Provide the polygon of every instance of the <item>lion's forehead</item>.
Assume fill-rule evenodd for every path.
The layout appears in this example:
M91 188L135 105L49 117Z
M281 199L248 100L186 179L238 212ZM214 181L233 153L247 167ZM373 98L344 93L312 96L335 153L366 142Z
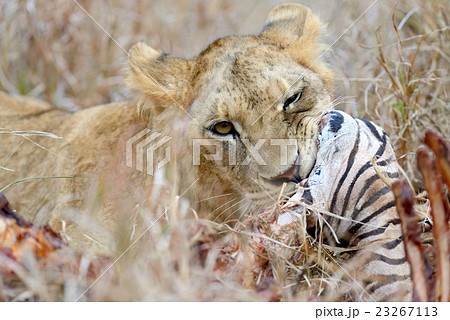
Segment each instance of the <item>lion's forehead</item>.
M253 37L230 37L218 40L212 44L203 52L199 56L196 60L196 70L194 80L201 82L207 80L212 76L221 76L232 80L236 78L253 78L258 75L263 76L272 69L283 65L286 67L294 62L291 58L276 47Z
M251 99L256 96L278 95L285 92L289 88L298 80L314 76L312 72L297 62L290 56L278 48L263 40L252 37L231 37L220 39L209 46L196 60L196 71L193 78L199 88L206 90L214 97L215 93L237 94L241 93L243 98Z
M224 63L220 66L220 70L211 70L206 80L203 84L200 90L205 99L214 104L233 104L237 103L250 109L256 109L269 102L275 103L277 99L291 88L295 90L297 85L303 81L304 76L301 67L295 68L295 64L290 68L284 64L274 65L271 66L263 63L258 66L242 66L242 62L239 61Z

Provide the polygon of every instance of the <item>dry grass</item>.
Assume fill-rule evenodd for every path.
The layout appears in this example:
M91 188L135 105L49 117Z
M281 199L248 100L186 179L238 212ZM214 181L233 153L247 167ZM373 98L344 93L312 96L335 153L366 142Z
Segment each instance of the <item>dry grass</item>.
M401 219L406 251L411 268L411 275L414 286L413 295L416 301L450 301L450 255L449 251L450 241L450 231L449 227L450 217L450 212L448 199L443 190L443 182L449 189L450 185L450 144L433 131L428 130L424 139L426 144L434 155L430 157L429 150L423 147L417 151L417 166L422 174L431 205L431 213L433 224L433 238L434 242L432 247L427 247L420 238L423 233L423 226L420 222L420 216L415 210L413 206L415 199L414 193L409 186L406 180L401 180L394 182L392 189L396 198L396 206Z
M178 190L175 175L169 175L151 204L133 213L139 222L134 233L124 236L123 230L117 231L121 238L117 258L131 243L137 243L82 296L94 278L88 275L89 264L97 259L86 253L76 272L66 265L58 276L51 265L46 269L38 269L33 257L27 256L17 272L19 278L12 283L0 283L0 299L11 300L153 300L227 300L268 301L279 289L285 300L309 300L317 298L333 300L335 296L320 296L335 266L314 246L305 249L307 264L284 266L276 276L283 288L276 288L270 284L258 284L255 291L235 282L236 270L228 270L219 276L215 269L215 261L232 236L229 230L197 219L185 200L175 201ZM342 103L338 107L351 114L369 119L384 127L393 141L398 158L419 191L421 187L420 176L415 170L414 153L421 143L426 129L432 128L448 139L450 135L449 116L450 112L449 95L450 46L449 9L445 0L379 1L340 38L345 31L374 1L345 1L331 3L327 0L317 1L301 1L329 22L325 41L330 44L339 38L327 55L330 64L336 72L336 95ZM66 109L76 109L129 98L129 92L124 86L122 72L126 58L125 52L100 29L74 2L65 0L0 1L0 89L11 93L34 96ZM102 0L78 2L127 50L137 41L144 40L155 48L175 55L189 58L199 53L208 43L221 36L259 32L270 9L282 1L187 1L137 1ZM300 293L291 294L299 278L303 279ZM350 284L333 283L345 290ZM105 262L99 274L111 264ZM303 243L315 243L311 238ZM143 233L157 219L155 225ZM290 276L293 269L297 276ZM175 166L168 172L176 172Z

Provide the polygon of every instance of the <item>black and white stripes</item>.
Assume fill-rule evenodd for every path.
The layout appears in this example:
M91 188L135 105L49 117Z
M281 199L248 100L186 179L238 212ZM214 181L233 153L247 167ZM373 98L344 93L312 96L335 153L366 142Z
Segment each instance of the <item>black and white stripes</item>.
M334 215L324 216L330 226L324 231L329 244L341 247L360 247L351 257L348 264L352 269L354 275L364 286L366 292L375 300L386 300L391 298L409 300L411 292L410 268L405 256L399 217L396 211L393 193L380 176L381 173L389 181L400 177L400 169L395 160L395 155L386 134L381 128L366 120L354 118L344 112L332 111L322 118L321 131L319 138L319 150L315 166L307 182L309 199Z

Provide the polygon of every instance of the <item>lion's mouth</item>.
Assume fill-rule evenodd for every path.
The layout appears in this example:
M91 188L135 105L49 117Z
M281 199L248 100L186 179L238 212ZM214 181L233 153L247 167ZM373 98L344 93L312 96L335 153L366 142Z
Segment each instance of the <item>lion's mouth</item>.
M284 172L280 174L273 177L268 178L261 176L267 182L274 185L281 185L285 183L293 182L297 184L303 180L309 177L315 165L318 145L319 143L318 138L310 138L311 143L302 149L300 148L297 152L297 156L295 160L291 166ZM328 122L331 118L329 112L320 118L320 119L316 125L317 125L318 134L320 134L324 127Z
M269 178L263 178L266 180L270 183L273 184L279 185L284 183L291 182L299 183L302 179L300 176L299 172L300 166L301 161L299 152L298 154L297 152L297 156L292 166L288 168L285 172L279 175Z

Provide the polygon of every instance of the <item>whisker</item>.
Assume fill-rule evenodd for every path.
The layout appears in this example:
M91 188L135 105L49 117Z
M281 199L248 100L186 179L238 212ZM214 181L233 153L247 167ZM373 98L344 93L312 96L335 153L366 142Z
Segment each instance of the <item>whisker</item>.
M240 215L239 220L242 219L243 216L250 214L250 212L254 211L257 206L256 204L251 204L253 203L249 202L250 204L250 206Z
M213 210L210 214L212 214L221 208L234 201L237 199L238 199L238 197L234 197L234 198L225 203Z
M231 193L223 194L210 197L200 200L195 203L198 203L202 202L212 199L222 197L235 194L239 194L237 192L233 192Z
M242 213L240 214L239 218L235 219L227 220L224 221L223 224L227 225L231 222L239 222L243 215L251 209L253 205L251 202L248 202L244 207L244 209Z
M245 198L237 202L220 213L213 221L214 222L224 213L240 203L241 203L246 200Z
M238 210L242 210L244 206L244 211L246 210L251 203L249 202L245 203L244 203L243 207L241 206L239 207L229 215L227 217L224 221L224 223L226 223L230 221L233 221L228 219L233 216L233 214L237 212ZM239 218L236 220L240 220L241 216L242 218L242 213Z

